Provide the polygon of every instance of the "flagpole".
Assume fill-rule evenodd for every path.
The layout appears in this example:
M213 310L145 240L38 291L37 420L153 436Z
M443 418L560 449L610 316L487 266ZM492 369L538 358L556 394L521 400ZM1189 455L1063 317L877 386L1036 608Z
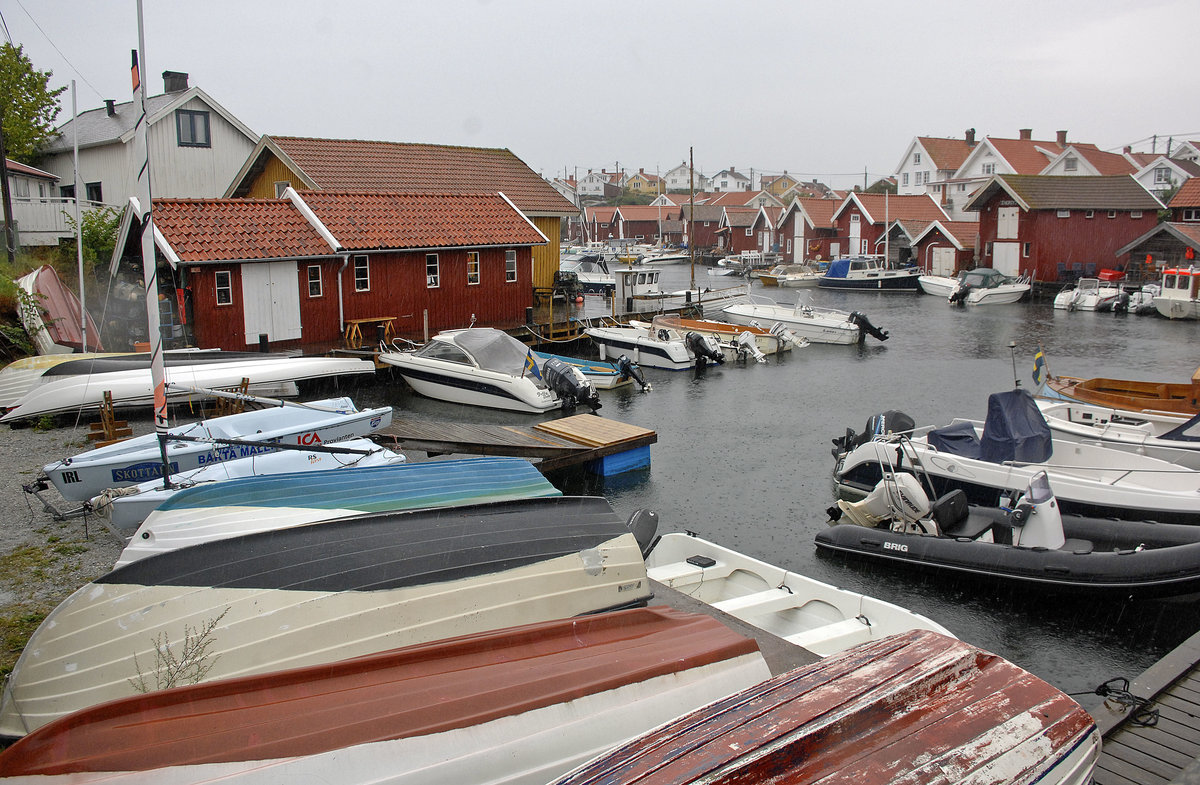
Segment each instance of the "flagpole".
M148 336L151 347L151 372L154 402L154 418L162 462L163 488L170 488L170 471L167 449L168 423L164 366L158 300L157 267L155 257L154 233L147 135L148 118L144 82L140 74L145 65L145 51L142 0L137 1L138 49L132 53L132 82L135 110L140 112L135 128L133 161L138 168L137 189L140 212L142 261Z

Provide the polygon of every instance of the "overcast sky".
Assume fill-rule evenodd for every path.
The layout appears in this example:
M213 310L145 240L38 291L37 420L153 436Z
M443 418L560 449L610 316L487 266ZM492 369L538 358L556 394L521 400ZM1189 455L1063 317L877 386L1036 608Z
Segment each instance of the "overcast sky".
M604 168L666 172L694 153L697 168L710 175L731 165L744 173L784 171L844 188L893 173L913 136L957 136L973 126L981 136L1015 137L1022 127L1047 140L1064 128L1070 139L1117 151L1126 145L1164 152L1168 137L1200 139L1200 109L1174 29L1196 26L1195 0L942 2L673 1L441 0L370 2L319 0L143 0L148 82L153 93L162 93L161 71L181 71L257 134L350 138L508 148L545 176ZM130 51L137 47L136 0L0 0L6 35L58 86L77 80L79 111L130 98ZM70 119L70 97L64 93L59 123Z

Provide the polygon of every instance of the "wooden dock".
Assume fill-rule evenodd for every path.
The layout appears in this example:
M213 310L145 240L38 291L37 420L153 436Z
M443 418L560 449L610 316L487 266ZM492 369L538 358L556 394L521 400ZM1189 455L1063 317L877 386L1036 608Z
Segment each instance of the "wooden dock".
M657 439L656 431L590 414L581 414L525 426L494 425L393 418L391 425L372 434L372 438L388 446L394 445L404 450L424 451L430 456L454 454L467 455L498 455L530 458L542 473L585 463L655 443Z
M1094 785L1154 785L1170 783L1200 783L1200 665L1200 632L1187 640L1134 680L1127 691L1134 697L1148 701L1144 709L1158 712L1147 720L1135 711L1119 706L1111 708L1112 700L1092 712L1103 738L1102 752L1093 779Z

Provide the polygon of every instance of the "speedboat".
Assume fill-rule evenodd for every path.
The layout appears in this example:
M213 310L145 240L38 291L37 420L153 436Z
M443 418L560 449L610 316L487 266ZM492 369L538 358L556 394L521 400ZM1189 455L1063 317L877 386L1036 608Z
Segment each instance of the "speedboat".
M833 260L818 282L818 287L834 289L886 291L919 291L920 270L914 266L896 268L888 266L879 257L851 257Z
M74 711L137 692L152 692L182 681L194 683L339 661L398 647L521 624L644 605L651 596L642 553L654 534L636 514L628 525L599 497L552 497L449 508L363 515L204 543L135 561L81 587L54 609L32 635L4 685L0 708L0 736L18 737Z
M493 328L468 328L439 332L428 343L413 351L382 352L378 359L394 368L417 393L432 398L456 403L522 412L539 413L561 408L563 401L547 384L529 348L503 331Z
M886 637L779 675L726 699L719 700L601 754L552 785L685 785L689 783L787 783L791 785L861 785L869 783L1004 783L1008 785L1085 785L1090 782L1100 752L1101 738L1093 718L1068 695L1007 660L975 646L929 631L914 631Z
M1138 597L1191 593L1200 587L1200 526L1062 515L1045 471L1035 472L1024 492L1002 500L998 507L968 505L966 494L958 488L931 502L917 477L904 472L886 475L869 495L859 502L840 501L829 509L832 527L816 534L816 546L823 551L885 561L953 576L967 575L1044 590L1105 592Z
M1139 315L1156 314L1155 298L1161 295L1162 287L1155 283L1147 283L1140 286L1126 284L1121 287L1121 291L1112 307L1113 312L1117 314L1133 313Z
M858 644L915 629L929 630L953 637L949 630L934 621L902 607L791 572L705 540L689 533L668 533L657 539L646 558L647 574L653 580L824 658Z
M971 270L964 270L955 278L941 276L921 275L918 280L921 288L925 293L946 297L951 304L962 305L974 305L1005 304L1017 302L1030 291L1032 285L1022 278L1013 278L991 268L976 268Z
M763 286L790 287L810 287L817 286L822 273L809 265L801 264L793 264L789 265L778 265L765 272L761 272L757 275Z
M602 359L626 355L639 365L667 370L681 370L691 368L702 368L709 362L720 364L725 362L725 355L716 339L693 332L682 333L671 327L662 326L654 329L631 326L586 327L585 332L597 345Z
M1175 414L1124 410L1086 404L1074 401L1043 398L1036 398L1037 405L1056 438L1066 441L1083 441L1097 443L1110 448L1146 455L1200 471L1200 414L1190 417Z
M1115 282L1088 277L1079 279L1074 287L1065 288L1055 296L1053 303L1055 309L1074 311L1110 311L1120 292L1120 288Z
M632 320L630 325L656 331L662 327L679 334L695 333L716 338L728 360L753 358L758 362L765 362L765 356L798 347L802 348L808 345L808 341L796 335L790 328L778 323L770 329L713 320L691 319L669 314L655 315L650 323Z
M666 251L659 253L652 253L642 257L639 264L650 266L660 266L682 264L688 263L691 259L690 253L684 252L677 252Z
M517 626L390 650L338 662L175 688L83 710L31 733L0 754L0 771L51 785L110 782L229 783L470 783L474 785L542 785L607 749L684 714L770 678L771 673L755 642L707 616L655 606Z
M365 437L336 442L336 450L283 450L204 465L192 470L172 474L167 488L161 479L148 481L131 486L107 490L87 502L87 508L107 518L111 527L120 532L129 533L138 528L149 514L177 494L191 488L220 485L218 492L223 493L227 483L234 479L370 467L404 462L404 455L381 447Z
M782 324L793 331L796 335L814 343L851 344L862 342L868 334L882 341L887 340L888 332L876 328L865 315L858 311L850 312L817 307L801 300L793 306L780 304L759 297L751 296L745 300L725 306L721 311L729 321L743 325L758 326Z
M165 449L171 475L235 459L267 454L283 448L277 446L313 447L364 436L391 423L392 407L358 409L350 398L342 397L278 406L207 419L170 428L167 433ZM107 489L125 487L163 477L162 454L157 433L149 433L68 457L43 467L44 478L68 501L90 500Z
M1158 294L1153 297L1153 304L1158 313L1169 319L1200 320L1200 268L1190 265L1186 267L1170 267L1163 270L1162 282Z
M1116 379L1101 377L1085 378L1070 376L1048 376L1045 382L1047 394L1091 404L1135 411L1162 412L1190 415L1200 413L1200 367L1187 383Z
M931 498L937 498L957 488L963 490L971 502L995 507L1009 489L1026 487L1035 473L1046 471L1063 512L1125 520L1193 524L1200 523L1200 472L1145 455L1104 447L1092 442L1066 441L1054 437L1031 394L1020 389L990 395L986 421L955 419L945 427L899 428L879 435L870 420L861 435L848 428L845 436L835 439L835 480L841 498L860 498L871 492L884 475L905 471L923 481Z

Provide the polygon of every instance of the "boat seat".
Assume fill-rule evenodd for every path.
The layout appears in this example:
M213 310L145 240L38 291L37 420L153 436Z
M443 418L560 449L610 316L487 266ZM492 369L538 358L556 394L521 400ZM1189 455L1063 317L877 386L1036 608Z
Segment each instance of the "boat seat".
M872 640L872 628L856 617L815 627L786 637L785 640L809 650L821 656L826 656L847 647Z
M1058 550L1079 555L1085 555L1093 552L1093 542L1080 539L1067 539L1064 543Z
M968 504L966 494L959 488L945 494L935 501L931 510L931 516L936 523L940 532L946 537L976 539L998 523L1006 525L1007 519L1002 511L974 509ZM1011 542L1011 529L1008 525L997 528L996 540Z

